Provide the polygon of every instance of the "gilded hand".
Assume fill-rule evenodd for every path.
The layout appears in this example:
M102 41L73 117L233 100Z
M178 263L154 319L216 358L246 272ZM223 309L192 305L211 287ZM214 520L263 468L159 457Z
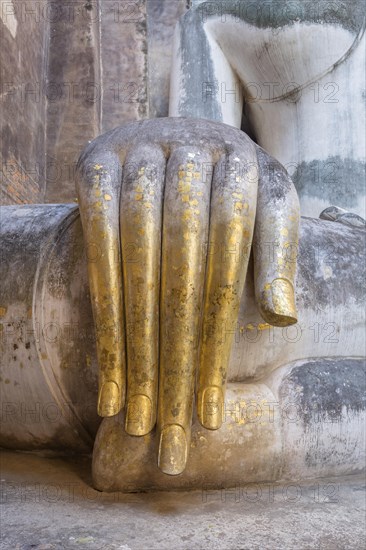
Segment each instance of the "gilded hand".
M264 320L276 326L285 326L296 322L294 283L296 261L292 252L298 241L299 207L293 184L283 167L255 144L241 131L219 123L202 120L169 118L143 121L118 128L94 140L84 151L78 163L77 184L82 222L87 249L101 251L88 265L91 296L96 332L100 378L98 412L103 417L116 415L126 403L126 432L138 437L147 434L157 425L159 435L158 464L163 472L174 476L185 469L189 448L196 375L196 397L198 418L205 428L218 429L222 422L227 369L253 238L256 293L257 302ZM269 243L272 254L263 253Z

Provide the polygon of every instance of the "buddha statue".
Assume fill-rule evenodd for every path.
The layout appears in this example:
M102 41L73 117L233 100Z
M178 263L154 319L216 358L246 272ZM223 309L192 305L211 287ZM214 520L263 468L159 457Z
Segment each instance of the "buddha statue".
M363 57L364 25L361 2L355 0L347 4L275 1L257 3L230 1L198 2L180 19L176 31L172 68L169 118L141 121L119 127L95 139L85 148L79 160L76 178L85 251L96 250L78 268L86 281L86 263L96 337L93 352L93 376L99 376L98 413L103 418L94 444L93 471L95 486L102 490L196 487L201 484L248 482L357 471L364 460L359 442L364 411L361 394L363 310L361 272L364 254L363 189L364 151ZM92 413L77 415L82 426L94 434L97 423ZM77 280L75 267L64 267L65 281ZM338 204L321 215L330 221L316 219L332 203ZM68 231L76 241L81 230Z

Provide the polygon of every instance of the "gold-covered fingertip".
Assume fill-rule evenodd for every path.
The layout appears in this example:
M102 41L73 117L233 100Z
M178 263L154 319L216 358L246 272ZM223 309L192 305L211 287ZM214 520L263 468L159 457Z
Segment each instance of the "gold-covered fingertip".
M158 457L158 468L164 473L170 475L179 475L184 471L187 460L187 441L185 431L182 426L174 423L163 428L160 437Z
M150 398L144 395L140 394L139 395L135 395L128 400L126 417L125 428L126 432L130 435L137 436L142 436L147 434L153 429L152 416L152 404Z
M98 406L98 412L99 416L104 417L109 417L118 414L121 408L121 402L120 391L118 386L116 382L112 381L108 381L103 383L99 393Z
M200 422L205 429L216 430L221 427L223 419L223 407L224 405L223 392L221 388L217 386L209 386L203 391L198 412Z
M278 278L273 281L271 287L272 298L274 314L275 314L275 326L286 326L294 324L297 322L297 314L295 302L295 294L293 286L287 279Z
M262 316L269 324L278 327L285 327L297 323L297 314L295 302L295 294L293 285L287 279L277 278L270 284L265 285L265 288L261 295L259 304Z

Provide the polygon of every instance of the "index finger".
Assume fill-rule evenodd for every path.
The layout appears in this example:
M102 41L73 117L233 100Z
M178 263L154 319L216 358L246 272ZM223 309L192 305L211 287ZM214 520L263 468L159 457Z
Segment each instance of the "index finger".
M270 325L282 327L297 323L297 314L295 300L295 281L299 232L299 202L294 185L284 167L277 161L260 148L258 148L259 177L254 249L255 292L257 303L262 316Z

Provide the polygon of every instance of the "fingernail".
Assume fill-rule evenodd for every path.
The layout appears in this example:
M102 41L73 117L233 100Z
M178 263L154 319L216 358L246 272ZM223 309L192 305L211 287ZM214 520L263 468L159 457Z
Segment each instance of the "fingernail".
M187 459L187 442L185 432L181 425L172 424L165 427L162 431L160 438L158 458L158 466L163 473L170 475L177 475L183 472L185 468Z
M152 427L152 404L150 399L144 395L135 395L128 400L125 428L126 432L131 435L140 436L145 435L151 431Z
M297 322L297 314L296 310L294 289L292 285L288 280L279 278L273 281L271 287L273 307L274 312L278 317L276 321L279 326L286 326Z
M220 428L222 424L223 402L223 393L221 388L217 386L210 386L203 391L201 405L201 417L200 419L203 426L208 429L215 430Z
M120 407L120 394L118 386L114 381L108 381L103 384L99 393L98 408L98 412L99 416L105 417L109 417L118 414Z

